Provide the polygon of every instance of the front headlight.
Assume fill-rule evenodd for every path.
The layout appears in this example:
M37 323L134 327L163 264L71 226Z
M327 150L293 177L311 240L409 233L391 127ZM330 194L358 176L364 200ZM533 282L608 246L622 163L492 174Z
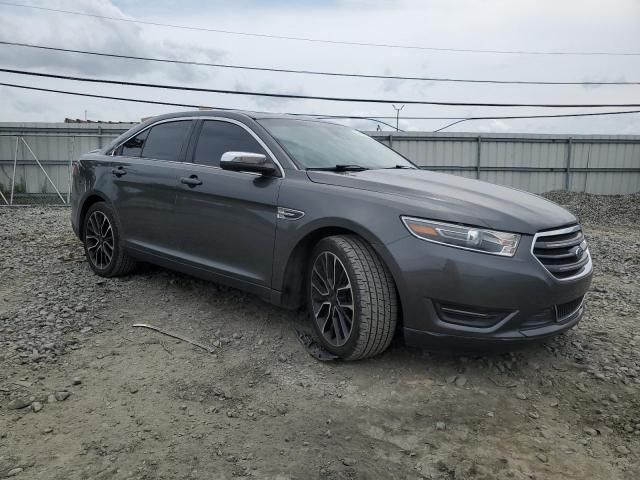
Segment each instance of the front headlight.
M520 238L519 234L489 230L422 219L412 217L402 216L401 218L406 227L414 236L427 241L463 249L496 255L511 257L515 255Z

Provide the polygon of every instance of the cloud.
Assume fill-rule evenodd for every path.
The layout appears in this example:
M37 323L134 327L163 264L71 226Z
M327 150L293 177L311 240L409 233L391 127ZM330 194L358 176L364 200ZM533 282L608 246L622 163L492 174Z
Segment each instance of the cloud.
M267 92L274 93L278 93L296 95L306 95L302 86L298 86L292 89L282 89L281 85L271 81L266 81L254 86L239 81L234 84L233 89L239 91ZM268 111L275 111L288 108L293 104L299 103L302 100L274 97L265 97L257 96L252 98L253 103L260 109L264 109Z
M349 41L459 48L527 50L628 51L640 43L640 1L620 0L614 9L599 0L522 0L518 2L499 0L449 2L442 0L403 0L393 1L329 0L322 2L285 0L265 1L181 0L180 4L167 0L47 0L41 6L170 24L301 37ZM0 6L0 37L14 41L143 56L293 69L459 78L531 80L640 80L640 64L635 57L597 56L549 56L477 54L290 41L134 24L5 6ZM470 84L311 76L130 61L5 46L0 46L0 64L11 68L189 86L294 93L329 96L483 102L568 103L631 103L638 87L606 86L601 87ZM101 85L0 74L0 81L106 95L242 109L349 115L395 115L390 105L292 100ZM86 108L91 119L130 120L178 109L174 108L8 89L0 89L0 121L59 121L66 117L82 117ZM640 133L640 115L539 120L473 121L453 126L446 131L593 133ZM402 116L472 116L558 113L558 109L463 107L407 104ZM442 127L447 120L400 120L402 129L430 131ZM359 128L375 128L375 123L364 121L344 121Z
M158 40L148 35L144 28L136 24L54 13L47 13L15 11L1 17L0 29L3 39L40 45L134 56L213 62L220 61L225 55L221 50L181 44L171 39ZM27 48L3 46L0 50L0 64L19 69L41 69L63 74L80 74L86 76L105 76L111 78L130 78L143 77L156 71L169 79L185 82L203 81L215 74L212 70L193 66L113 58ZM105 0L90 0L82 3L82 11L92 14L129 19L121 10ZM48 8L72 9L69 2L55 1L46 3Z

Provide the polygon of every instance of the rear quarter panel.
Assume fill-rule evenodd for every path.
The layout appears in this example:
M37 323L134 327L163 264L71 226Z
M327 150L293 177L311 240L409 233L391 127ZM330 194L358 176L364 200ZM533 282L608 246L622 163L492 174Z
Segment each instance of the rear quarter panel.
M78 237L81 237L82 220L81 216L87 199L93 196L98 196L104 201L111 203L111 199L115 193L112 184L110 171L115 165L113 157L101 154L100 152L91 152L80 157L77 167L77 173L73 178L71 200L71 221L74 231Z

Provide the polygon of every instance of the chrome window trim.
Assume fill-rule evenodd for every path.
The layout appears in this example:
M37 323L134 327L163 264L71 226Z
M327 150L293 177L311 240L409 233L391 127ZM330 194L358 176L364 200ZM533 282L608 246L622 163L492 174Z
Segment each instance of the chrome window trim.
M271 150L257 134L249 127L245 124L237 120L224 117L208 116L192 116L188 117L177 117L160 120L149 125L123 140L113 147L109 156L115 157L114 152L121 146L132 138L157 125L170 122L182 121L205 120L221 121L233 124L239 126L249 133L267 153L269 157L277 166L281 174L281 178L285 178L285 173L284 169ZM189 162L179 162L175 161L158 159L158 161L162 161L190 165L196 165L218 169L222 169L219 167ZM251 172L236 172L242 174L261 175ZM146 157L127 157L130 158L152 158Z
M564 278L558 278L554 276L534 254L534 250L537 239L541 237L551 236L565 234L583 230L580 224L560 229L540 232L537 232L533 237L530 252L533 257L554 280L561 282L572 281L583 277L591 273L593 268L591 254L587 245L586 253L588 257L588 261L583 271L573 276Z
M232 173L245 174L257 176L262 176L261 174L254 172L244 172L228 170L225 170L220 167L216 166L200 164L189 162L174 161L170 160L158 159L147 157L118 156L117 158L129 159L134 160L146 160L152 162L158 162L169 163L179 165L183 165L194 166L207 169L222 170L226 172ZM272 177L275 178L281 178L279 177Z

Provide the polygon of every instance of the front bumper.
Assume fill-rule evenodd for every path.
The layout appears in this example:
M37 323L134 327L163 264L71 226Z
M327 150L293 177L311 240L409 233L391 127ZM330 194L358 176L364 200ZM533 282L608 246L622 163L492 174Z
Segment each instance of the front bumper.
M591 283L592 271L591 264L581 277L569 280L558 280L531 254L532 236L523 236L516 255L511 258L473 252L423 241L414 237L408 237L387 245L387 250L402 304L405 341L412 345L457 342L463 344L518 342L542 339L558 334L576 325L584 314L584 297ZM469 312L474 315L457 316L445 312Z

